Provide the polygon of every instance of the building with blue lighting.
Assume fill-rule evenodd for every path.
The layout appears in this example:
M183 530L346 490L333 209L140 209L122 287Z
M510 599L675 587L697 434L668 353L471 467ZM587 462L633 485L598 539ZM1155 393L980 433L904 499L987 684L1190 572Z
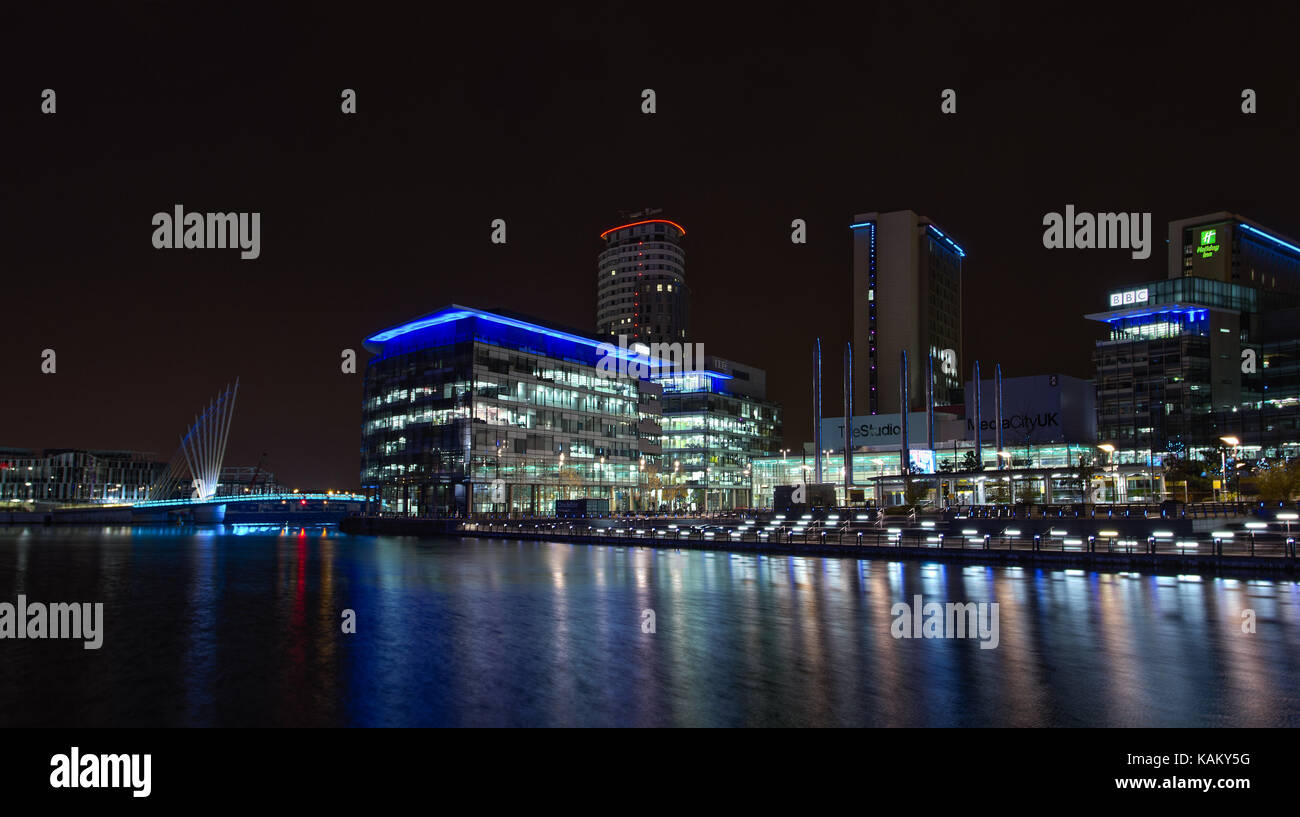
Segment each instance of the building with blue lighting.
M715 511L754 507L752 487L752 461L778 453L783 438L780 406L765 399L765 371L706 354L702 369L653 379L662 387L662 470L672 487L669 505L683 509Z
M582 334L514 315L453 305L373 334L363 344L373 355L366 368L362 422L361 481L370 503L389 511L424 516L457 516L486 513L553 513L556 499L608 499L610 509L636 509L642 504L647 467L658 453L657 386L634 377L607 374L600 369L602 358L631 354Z
M1233 213L1221 212L1169 223L1168 279L1139 284L1106 294L1106 309L1086 316L1107 326L1107 336L1096 343L1094 358L1099 441L1114 445L1122 458L1159 465L1168 458L1196 458L1221 447L1223 437L1242 441L1238 448L1252 456L1293 456L1300 452L1296 410L1300 407L1300 243Z
M899 367L900 353L906 349L909 359L909 407L901 410L925 410L927 356L934 358L935 402L939 405L954 405L962 403L962 263L966 253L954 240L929 219L909 210L882 213L866 213L855 216L851 226L853 242L851 301L854 356L854 403L858 410L872 414L900 412Z

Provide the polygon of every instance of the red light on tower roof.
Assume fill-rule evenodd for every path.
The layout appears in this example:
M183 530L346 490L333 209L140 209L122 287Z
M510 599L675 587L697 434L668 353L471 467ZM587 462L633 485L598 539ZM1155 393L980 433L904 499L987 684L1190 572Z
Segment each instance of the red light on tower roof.
M619 226L602 232L599 238L603 239L609 234L616 231L630 227L653 223L663 223L671 225L679 230L684 237L686 230L680 225L672 221L663 219L649 219Z

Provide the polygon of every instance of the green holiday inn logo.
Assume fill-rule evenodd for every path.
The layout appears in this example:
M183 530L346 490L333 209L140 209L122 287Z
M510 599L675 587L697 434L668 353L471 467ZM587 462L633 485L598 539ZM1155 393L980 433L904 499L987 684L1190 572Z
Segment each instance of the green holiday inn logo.
M1197 252L1203 258L1209 258L1216 254L1220 247L1217 241L1217 229L1212 228L1201 230Z

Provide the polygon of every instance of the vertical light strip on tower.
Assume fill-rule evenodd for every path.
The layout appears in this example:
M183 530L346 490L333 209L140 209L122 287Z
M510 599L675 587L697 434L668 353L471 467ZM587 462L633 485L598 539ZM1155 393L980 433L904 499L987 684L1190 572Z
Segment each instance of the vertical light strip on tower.
M975 426L974 430L975 436L975 443L974 448L976 460L976 470L982 470L983 463L982 458L982 422L981 385L979 363L976 359L973 369L975 412Z
M997 452L999 470L1003 468L1004 452L1003 433L1003 416L1001 371L1000 363L995 365L995 444Z
M844 422L843 437L844 453L843 457L844 475L845 501L847 507L850 503L849 491L853 483L853 456L852 433L853 408L852 341L845 343L844 364Z
M822 384L821 357L821 345L819 337L815 340L814 355L814 410L813 414L814 442L815 484L821 485L823 471L821 425L822 398L821 394Z
M900 412L901 424L900 473L903 477L905 488L909 482L910 467L908 422L909 416L908 371L907 350L903 348L900 352Z

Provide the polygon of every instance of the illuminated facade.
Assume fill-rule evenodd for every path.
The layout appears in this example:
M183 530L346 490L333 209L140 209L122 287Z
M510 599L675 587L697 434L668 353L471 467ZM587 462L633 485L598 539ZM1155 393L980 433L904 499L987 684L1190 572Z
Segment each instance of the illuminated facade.
M597 339L506 314L452 306L372 335L364 343L374 355L366 369L363 413L361 483L372 504L388 511L423 516L460 516L486 513L551 514L557 499L606 498L612 509L637 509L646 500L654 459L658 454L657 387L634 378L610 376L597 369L605 353Z
M885 213L857 214L851 225L853 243L851 298L854 359L854 403L858 410L871 414L899 412L899 353L906 349L909 360L909 411L923 410L926 398L926 356L934 357L935 399L936 405L953 405L962 403L962 267L965 251L927 218L908 210Z
M613 338L623 335L630 341L655 342L681 342L688 339L689 291L686 283L684 251L681 243L686 231L677 223L662 219L644 219L614 227L600 234L606 246L599 256L596 274L596 332L601 336Z
M941 506L1001 503L1117 503L1147 501L1164 497L1163 474L1138 463L1107 463L1092 444L1057 443L1008 448L1005 453L1005 469L993 465L974 471L975 454L973 441L947 441L934 451L934 473L911 476L924 501ZM897 451L874 448L853 454L853 490L862 489L862 496L846 502L843 454L832 450L823 456L823 482L834 486L838 507L869 505L883 507L906 504L906 494ZM773 508L775 486L813 483L812 453L755 458L752 471L755 507ZM998 463L997 448L986 443L982 448L984 463ZM1087 465L1080 467L1081 457Z
M1297 420L1300 403L1300 244L1239 216L1224 212L1170 222L1169 278L1108 293L1105 310L1086 317L1107 324L1107 337L1097 342L1093 357L1096 372L1098 439L1119 449L1121 458L1161 463L1165 456L1187 457L1220 447L1220 437L1238 438L1249 453L1293 457L1300 437Z
M663 471L671 477L671 508L714 511L752 507L752 460L778 452L782 438L780 406L765 400L765 372L717 357L706 356L704 369L655 379L662 387Z
M157 461L153 454L124 451L49 449L43 451L15 448L0 448L0 502L23 503L109 503L145 500L151 485L167 469L167 463Z

